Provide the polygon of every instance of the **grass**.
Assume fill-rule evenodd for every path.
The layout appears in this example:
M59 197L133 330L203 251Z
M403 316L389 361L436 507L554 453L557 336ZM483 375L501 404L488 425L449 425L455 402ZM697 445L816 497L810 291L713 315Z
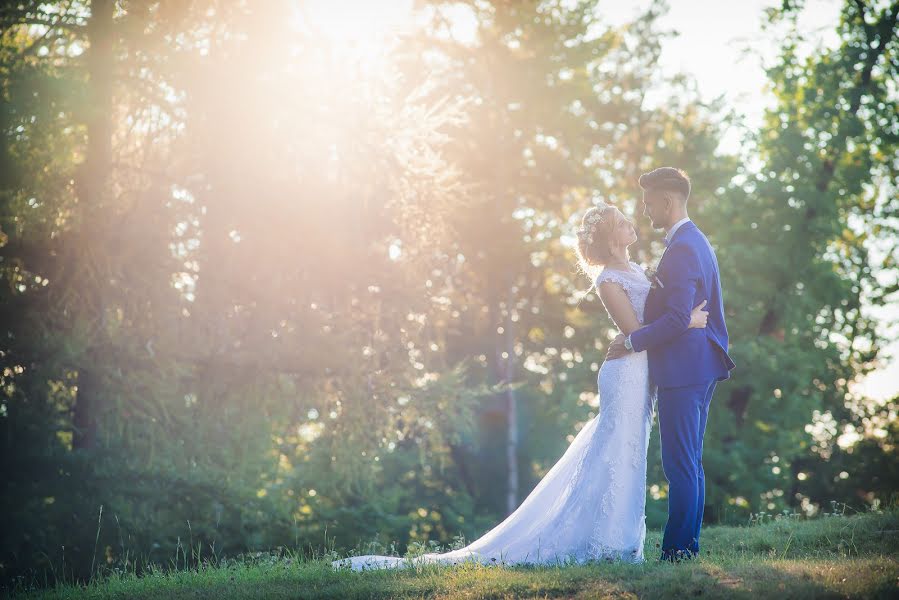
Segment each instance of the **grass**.
M899 507L887 510L849 516L837 515L811 519L781 517L756 519L745 527L708 527L703 530L703 556L695 561L674 565L656 561L659 531L648 535L646 550L647 562L641 565L612 564L548 567L485 567L472 564L456 567L428 566L413 570L358 572L331 570L329 556L320 559L254 554L235 561L204 562L199 568L166 571L155 567L149 575L113 574L95 579L88 587L64 584L42 591L19 591L17 598L179 598L188 599L273 598L716 598L899 598Z

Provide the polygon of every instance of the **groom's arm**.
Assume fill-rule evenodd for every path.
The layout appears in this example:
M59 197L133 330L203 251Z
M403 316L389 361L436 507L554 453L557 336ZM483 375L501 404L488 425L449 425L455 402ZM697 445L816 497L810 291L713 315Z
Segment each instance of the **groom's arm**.
M697 289L700 284L701 272L699 261L693 249L688 244L678 244L670 247L666 256L666 272L672 274L662 281L667 291L665 311L659 318L630 334L630 339L633 351L638 352L660 345L672 340L688 330L691 318L691 313Z

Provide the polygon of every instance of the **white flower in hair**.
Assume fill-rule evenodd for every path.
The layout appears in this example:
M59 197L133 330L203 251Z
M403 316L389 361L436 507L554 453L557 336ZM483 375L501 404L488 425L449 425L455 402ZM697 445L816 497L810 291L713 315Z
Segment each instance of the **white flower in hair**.
M596 209L585 217L584 222L588 228L587 235L587 240L588 244L592 244L594 240L593 234L597 225L605 221L604 211L612 206L602 201L596 201L595 206Z

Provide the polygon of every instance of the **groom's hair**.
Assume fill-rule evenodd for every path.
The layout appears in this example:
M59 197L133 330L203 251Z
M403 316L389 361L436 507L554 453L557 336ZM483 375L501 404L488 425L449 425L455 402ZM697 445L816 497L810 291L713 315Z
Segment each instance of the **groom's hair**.
M645 190L655 190L676 192L682 194L685 202L689 197L691 189L691 183L689 177L683 170L671 167L660 167L641 175L638 181L641 188Z

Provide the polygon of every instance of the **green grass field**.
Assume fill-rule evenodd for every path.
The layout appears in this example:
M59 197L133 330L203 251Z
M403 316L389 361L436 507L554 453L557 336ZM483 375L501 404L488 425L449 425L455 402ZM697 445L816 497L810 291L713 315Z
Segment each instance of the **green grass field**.
M255 554L237 561L206 562L197 570L157 570L145 576L114 574L98 577L87 587L58 584L54 589L17 593L14 597L43 598L213 598L217 600L237 598L731 598L899 598L899 507L883 511L847 516L826 516L808 520L788 517L770 518L742 527L706 527L703 532L703 557L692 562L673 565L655 561L660 535L656 530L647 537L647 562L641 565L608 564L531 568L466 565L457 567L424 567L416 570L357 572L331 570L329 558L304 560L296 555Z

